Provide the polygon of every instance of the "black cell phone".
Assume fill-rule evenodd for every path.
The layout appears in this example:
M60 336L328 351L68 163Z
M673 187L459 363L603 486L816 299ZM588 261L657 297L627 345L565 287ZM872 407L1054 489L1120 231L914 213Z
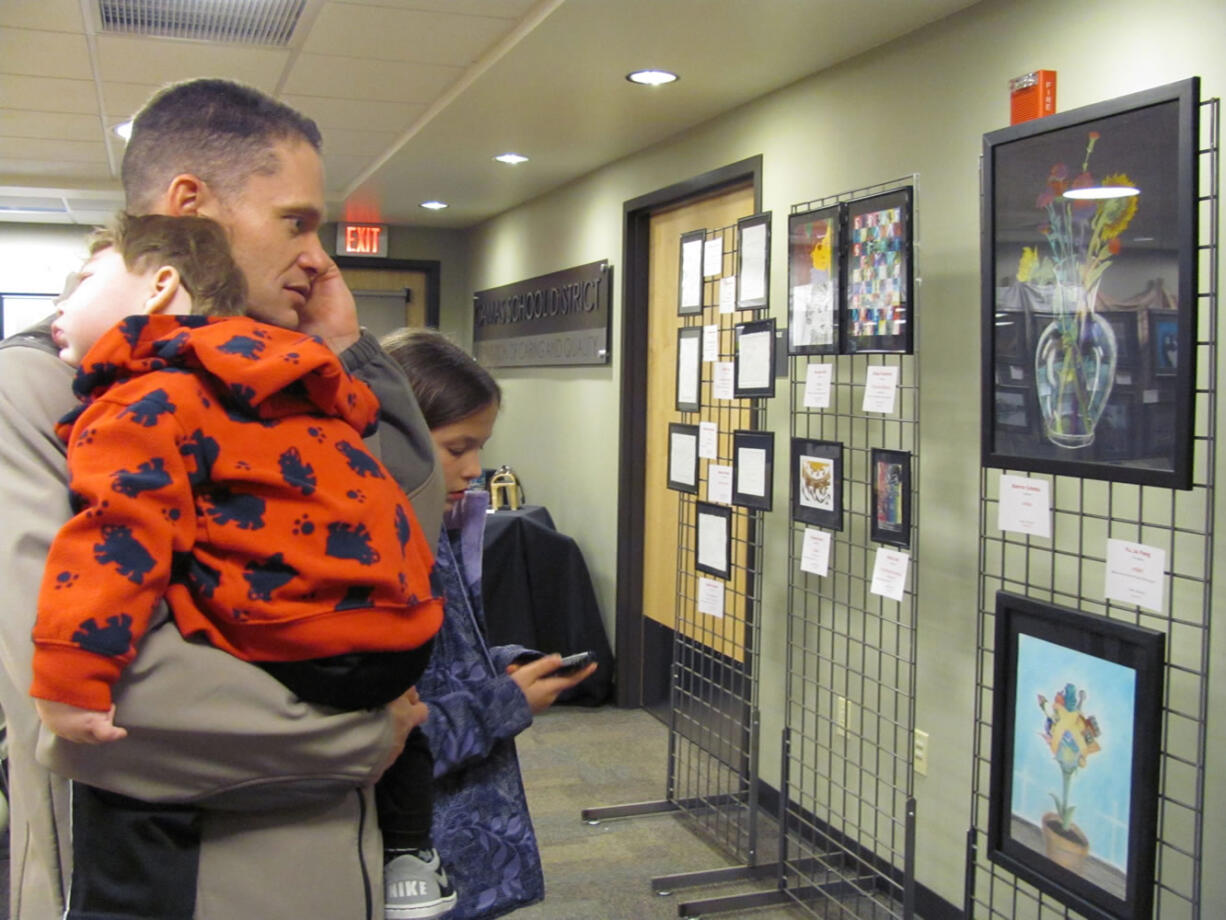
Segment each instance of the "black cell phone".
M562 662L558 669L553 672L555 675L562 676L572 674L587 666L593 659L592 653L588 651L584 651L563 657Z

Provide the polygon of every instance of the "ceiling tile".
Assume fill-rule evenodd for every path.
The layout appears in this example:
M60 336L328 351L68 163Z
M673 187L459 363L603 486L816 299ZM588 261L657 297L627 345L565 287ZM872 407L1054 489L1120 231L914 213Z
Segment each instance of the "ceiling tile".
M380 102L366 99L342 99L290 94L281 96L282 101L315 120L324 133L325 149L328 145L329 131L336 128L365 129L375 126L400 132L406 128L426 110L427 105L419 103Z
M5 28L0 31L0 68L6 73L44 77L91 80L93 76L86 40L83 35L31 29Z
M467 67L516 24L514 20L416 10L400 10L370 6L333 3L323 8L303 46L305 52L394 61L410 61Z
M80 32L82 25L81 11L79 0L5 0L0 5L0 26L61 31Z
M0 136L0 157L44 159L88 163L94 162L107 163L105 145L99 141L76 141L41 139Z
M23 138L38 138L83 141L97 140L99 120L97 115L27 111L0 109L0 137Z
M86 163L60 160L42 160L10 158L0 156L0 185L32 186L48 184L47 179L98 182L113 182L112 178L105 162ZM31 177L38 177L38 181L31 181Z
M357 131L333 128L324 133L324 149L329 155L346 156L358 156L370 159L382 153L394 144L400 133L372 131Z
M273 92L290 55L288 50L114 35L101 35L96 38L100 76L104 80L158 85L203 76L219 76L253 85L267 92Z
M428 10L458 14L466 14L521 19L539 0L355 0L354 4L342 3L336 5L365 5L397 9L416 10Z
M287 94L302 94L326 97L429 104L462 74L462 68L411 62L399 63L304 53L295 64L284 88Z
M89 81L13 75L0 73L0 97L4 102L6 108L61 113L98 114L98 105L94 83Z
M125 83L109 81L103 84L103 101L108 119L112 125L132 117L161 86L155 83Z

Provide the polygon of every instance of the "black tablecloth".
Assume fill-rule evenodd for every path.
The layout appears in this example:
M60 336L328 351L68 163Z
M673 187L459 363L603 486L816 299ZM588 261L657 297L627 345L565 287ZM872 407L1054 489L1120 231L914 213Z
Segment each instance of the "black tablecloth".
M551 517L543 506L524 506L515 511L501 510L487 516L483 560L483 596L490 645L519 644L548 653L592 652L600 667L593 676L560 696L558 701L596 706L609 700L614 672L612 652L601 619L587 566L574 539L555 531Z

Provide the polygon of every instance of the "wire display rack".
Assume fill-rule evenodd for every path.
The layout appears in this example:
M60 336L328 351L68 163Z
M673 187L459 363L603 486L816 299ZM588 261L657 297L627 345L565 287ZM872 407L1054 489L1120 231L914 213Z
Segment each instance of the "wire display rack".
M1200 895L1204 865L1202 847L1205 791L1206 721L1209 693L1210 612L1212 608L1213 521L1215 502L1218 269L1219 261L1219 99L1201 103L1198 268L1193 486L1189 491L1030 473L1049 482L1053 521L1051 539L997 529L1000 469L980 471L980 606L977 631L976 697L971 828L968 832L964 916L969 920L1049 920L1085 916L988 859L985 847L989 812L996 591L1003 589L1166 634L1158 815L1153 916L1168 920L1198 920L1202 917ZM1103 598L1105 550L1108 537L1163 548L1168 568L1161 613Z
M765 431L767 419L766 398L715 398L716 366L735 360L735 324L758 319L767 307L729 310L720 306L722 282L733 276L739 261L739 224L705 231L703 244L718 241L723 253L720 273L703 279L702 311L679 317L679 328L716 327L717 353L702 361L698 409L681 415L685 424L715 424L716 456L699 459L699 494L676 493L679 506L676 561L677 591L670 685L668 773L665 800L585 809L581 816L592 824L606 819L672 812L680 813L695 831L730 856L737 866L653 878L653 889L662 894L678 889L772 875L776 867L758 864L759 643L763 550L763 511L734 505L730 507L729 577L725 579L696 570L699 501L706 496L711 465L733 466L733 431ZM755 906L752 895L679 903L679 916L691 916ZM702 580L722 582L722 614L717 616L698 609Z
M782 814L780 818L780 891L805 912L818 917L910 918L914 910L914 840L913 751L916 669L916 618L919 575L919 368L913 354L832 355L791 357L791 436L843 443L844 528L832 534L828 575L822 578L800 568L807 525L793 520L790 532L785 719L782 742ZM875 447L911 453L909 568L901 603L871 591L877 549L871 538L871 452ZM868 368L890 364L899 370L894 414L876 414L861 410ZM912 189L912 215L918 214L918 180L913 176L792 206L793 215L904 188ZM806 409L803 400L809 365L817 360L833 364L829 409ZM918 262L918 221L912 219L913 259ZM918 271L911 317L918 316Z

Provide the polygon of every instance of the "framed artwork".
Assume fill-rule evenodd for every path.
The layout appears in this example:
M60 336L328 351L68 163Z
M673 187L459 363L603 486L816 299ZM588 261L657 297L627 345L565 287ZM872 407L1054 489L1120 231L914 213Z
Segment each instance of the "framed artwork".
M773 318L764 320L736 324L734 328L734 398L773 397L775 393L774 354L776 322Z
M909 452L873 448L870 461L871 495L870 537L875 541L905 548L910 546L911 518L911 457Z
M695 503L696 515L695 569L726 579L731 576L731 527L732 511L730 507L699 501Z
M843 353L878 352L911 354L913 341L912 292L913 286L911 212L912 193L910 187L851 201L846 204L846 263L844 269L844 292L841 331L841 349Z
M839 349L841 278L841 207L837 206L790 215L788 225L788 353L793 354L835 354Z
M793 438L791 444L792 458L791 477L792 519L838 531L843 529L843 444L838 442Z
M677 339L676 384L676 409L685 412L699 411L700 407L701 375L702 326L679 327Z
M1117 383L1121 382L1121 377L1128 377L1127 373L1122 375L1118 372L1134 371L1140 367L1138 315L1135 311L1121 311L1101 310L1101 315L1111 328L1115 339L1117 359L1116 361Z
M698 493L698 454L699 426L677 423L669 423L668 463L668 489L694 494Z
M1180 489L1191 489L1196 311L1197 182L1199 80L1192 79L1008 127L984 136L981 261L982 321L982 461L985 466L1059 474ZM1099 437L1115 386L1140 385L1147 362L1155 375L1169 375L1177 431L1160 452L1139 430L1130 430L1123 442ZM998 420L996 388L1021 383L1007 369L1019 362L1014 331L998 324L1001 300L1022 304L1031 322L1022 363L1029 368L1038 411L1026 432ZM1110 311L1105 305L1136 303L1137 278L1146 278L1174 309L1151 310L1144 338L1138 311ZM1156 353L1155 325L1162 325L1162 355Z
M1001 591L997 593L988 843L987 857L1083 915L1104 920L1141 920L1152 916L1162 710L1165 634Z
M737 299L737 309L764 309L769 307L770 230L771 212L765 212L740 219L737 224L738 246Z
M732 440L733 462L733 504L750 508L767 511L772 510L773 498L773 473L774 433L769 431L734 430Z
M1178 311L1155 309L1148 311L1147 320L1152 373L1156 377L1175 377L1178 370L1180 319Z
M690 315L701 314L703 309L704 277L703 261L706 229L698 229L681 234L680 241L679 287L678 315Z

